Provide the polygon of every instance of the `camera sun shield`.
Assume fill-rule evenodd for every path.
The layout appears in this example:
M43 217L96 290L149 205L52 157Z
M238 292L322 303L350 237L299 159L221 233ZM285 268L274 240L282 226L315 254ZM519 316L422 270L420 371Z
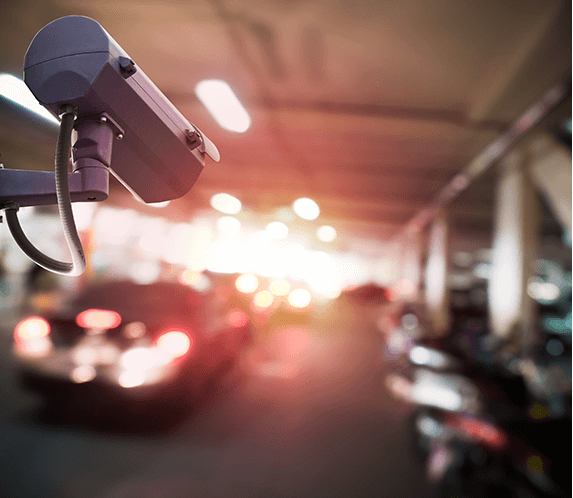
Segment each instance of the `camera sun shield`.
M115 132L110 170L119 181L143 202L150 203L175 199L184 195L193 187L205 164L205 153L218 162L219 154L213 143L183 116L103 28L96 20L81 16L67 16L51 22L36 34L26 53L24 63L24 80L38 101L57 117L63 105L70 104L77 108L77 123L106 115Z

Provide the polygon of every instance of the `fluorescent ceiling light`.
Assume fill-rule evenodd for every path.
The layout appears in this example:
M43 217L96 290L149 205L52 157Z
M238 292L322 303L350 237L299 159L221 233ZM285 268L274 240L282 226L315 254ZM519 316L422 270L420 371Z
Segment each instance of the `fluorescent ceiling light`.
M59 121L46 109L38 102L23 80L5 72L0 75L0 95L5 98L10 100L48 120L59 125Z
M324 242L331 242L335 240L337 236L336 230L332 227L327 225L322 225L324 226L319 227L316 232L318 239Z
M197 96L202 103L221 127L227 130L242 133L246 131L251 125L251 119L247 112L233 91L227 83L221 80L204 80L197 84L195 91Z
M308 220L313 220L318 217L320 212L319 207L316 202L309 198L299 198L293 203L293 208L296 214L302 218Z
M210 203L213 208L221 212L226 214L233 215L238 213L242 210L242 205L240 200L228 194L224 193L220 193L214 195L211 199Z

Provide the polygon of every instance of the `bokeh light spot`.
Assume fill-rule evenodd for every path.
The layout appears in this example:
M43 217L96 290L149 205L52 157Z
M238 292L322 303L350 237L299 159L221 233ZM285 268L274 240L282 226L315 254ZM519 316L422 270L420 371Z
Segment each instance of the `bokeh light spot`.
M252 274L242 274L235 280L235 285L238 291L244 293L252 293L257 289L259 284L258 280L256 276Z

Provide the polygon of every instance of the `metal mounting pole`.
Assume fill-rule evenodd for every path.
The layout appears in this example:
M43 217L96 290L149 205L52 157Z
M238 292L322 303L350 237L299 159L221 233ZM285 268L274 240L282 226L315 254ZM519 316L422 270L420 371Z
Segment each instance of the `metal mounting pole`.
M82 202L103 201L107 199L109 192L109 166L111 162L112 146L115 135L115 126L104 116L97 116L76 121L74 127L73 138L75 142L72 149L73 167L73 173L69 174L69 187L72 202ZM6 169L1 165L0 170L0 209L11 203L16 203L21 207L53 204L57 204L54 172Z

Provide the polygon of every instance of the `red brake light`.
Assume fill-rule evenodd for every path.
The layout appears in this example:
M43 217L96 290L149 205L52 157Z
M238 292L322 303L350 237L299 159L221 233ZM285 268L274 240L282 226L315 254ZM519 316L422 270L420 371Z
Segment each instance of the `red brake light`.
M160 335L156 342L156 346L173 358L181 357L189 351L193 345L190 336L179 330L172 330Z
M507 439L503 431L488 423L480 420L469 417L462 417L453 423L462 431L471 437L480 441L494 448L500 449L506 445Z
M121 322L121 317L116 311L93 309L88 309L78 314L76 318L76 322L80 327L88 329L111 329L117 327Z
M15 340L18 341L42 338L47 336L50 332L50 327L48 322L43 318L35 316L26 319L17 324L14 334Z

